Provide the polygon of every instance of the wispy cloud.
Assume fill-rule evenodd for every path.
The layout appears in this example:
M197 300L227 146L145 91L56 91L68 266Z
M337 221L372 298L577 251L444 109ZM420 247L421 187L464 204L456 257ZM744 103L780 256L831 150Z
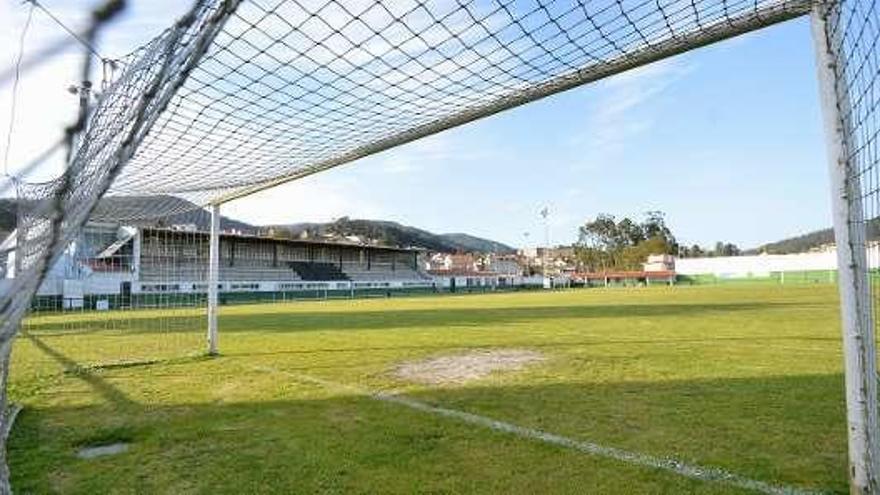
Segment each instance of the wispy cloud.
M224 215L259 224L276 224L307 221L330 221L340 217L354 215L360 218L389 218L392 212L378 202L370 198L370 194L364 191L360 184L349 176L337 174L329 176L322 174L279 186L224 205Z
M9 82L0 88L0 158L6 154L6 136L11 132L8 173L15 175L27 164L52 146L62 137L65 127L73 122L78 108L78 98L68 92L68 87L79 83L84 48L40 9L35 9L29 30L25 38L23 60L32 60L44 48L59 42L67 42L67 48L49 59L41 61L22 73L15 97L15 119L12 118L13 84ZM97 48L102 55L112 57L124 54L147 41L176 18L187 8L186 3L160 2L134 2L127 11L100 33ZM0 2L0 45L7 49L0 51L0 70L12 70L19 54L19 43L30 6L21 2ZM93 2L78 0L45 2L46 7L71 30L78 31L87 26ZM27 179L34 181L48 180L63 171L63 153L57 153L37 168ZM100 64L95 64L95 72L91 77L97 88L101 79Z
M657 124L656 114L650 110L650 102L659 97L678 81L694 69L693 65L673 59L667 59L608 79L598 86L599 99L591 106L595 109L587 121L583 131L574 135L570 142L572 146L584 151L585 159L572 164L573 169L581 170L598 168L602 162L612 161L616 155L623 151L625 143L651 131Z
M441 134L425 138L386 153L377 157L378 163L377 172L385 174L396 174L417 173L448 160L452 157L455 147L451 139Z
M475 146L466 139L462 133L456 132L448 132L429 136L366 160L362 164L363 170L392 175L410 174L414 176L419 175L426 177L428 172L435 170L441 170L453 163L458 165L495 159L499 158L500 154L497 150L484 146Z

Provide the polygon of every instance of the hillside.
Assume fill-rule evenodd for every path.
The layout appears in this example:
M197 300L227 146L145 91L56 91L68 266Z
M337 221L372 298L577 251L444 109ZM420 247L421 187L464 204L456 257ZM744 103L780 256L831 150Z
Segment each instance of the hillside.
M127 196L123 197L106 197L101 200L93 215L95 219L108 218L128 218L135 219L131 223L139 225L147 225L164 226L186 224L193 224L200 230L210 230L210 216L209 211L181 198L169 196ZM259 227L221 215L221 230L228 230L233 229L248 234L257 234ZM169 211L179 212L157 220L151 217L157 212L167 212Z
M152 196L130 197L106 197L101 200L93 213L92 218L96 220L115 220L120 218L129 219L128 223L138 225L165 226L179 224L195 224L199 230L208 230L210 226L210 213L194 204L183 199L167 196ZM16 223L17 200L9 198L0 198L0 240L4 239L15 227ZM226 217L221 217L221 228L238 230L244 233L255 234L259 230L255 226ZM169 211L179 212L160 219L152 217L158 212L167 212Z
M512 253L513 248L497 242L462 233L444 234L435 234L424 230L387 221L341 219L331 223L303 223L275 226L256 226L226 217L221 217L221 229L234 229L247 234L267 233L271 230L276 235L298 238L304 235L309 238L341 238L352 236L381 245L424 248L428 250L447 252L485 252ZM183 199L167 196L144 196L140 197L108 197L101 200L93 215L95 220L128 218L132 224L162 226L181 224L193 224L200 230L208 230L210 226L210 213ZM16 203L14 199L0 198L0 241L14 229L16 220ZM179 212L158 220L152 218L155 212Z
M766 244L745 252L751 254L765 252L772 254L786 254L803 252L818 248L822 246L834 243L834 236L832 228L828 228L811 232L801 235ZM868 223L867 230L867 237L869 241L873 241L880 240L880 218L875 218Z
M452 244L460 246L462 251L502 253L502 254L513 253L515 250L511 247L502 243L478 237L463 233L451 233L447 234L440 234L439 237Z
M272 230L275 234L298 238L336 237L341 238L355 236L363 240L381 245L413 247L442 252L481 252L510 253L514 252L513 248L498 242L461 233L445 234L435 234L424 230L390 221L366 220L342 218L334 222L326 223L303 223L267 226L266 230Z

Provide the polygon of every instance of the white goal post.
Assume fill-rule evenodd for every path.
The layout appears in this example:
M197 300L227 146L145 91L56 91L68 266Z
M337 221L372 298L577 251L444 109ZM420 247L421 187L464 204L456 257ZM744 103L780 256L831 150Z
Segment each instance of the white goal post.
M219 204L211 204L210 209L210 227L207 287L207 317L208 326L207 331L208 355L217 355L219 351L218 345L218 314L220 258L220 230L221 216Z
M837 48L829 39L828 14L827 5L817 3L811 14L811 26L815 47L820 99L823 114L830 181L833 227L837 247L840 302L844 359L851 489L855 493L879 493L880 451L878 423L876 343L867 257L864 209L862 203L862 189L859 176L850 166L848 146L852 146L852 129L840 108L840 103L849 101L849 94L838 94L845 89L845 85L838 85L839 55L833 51Z

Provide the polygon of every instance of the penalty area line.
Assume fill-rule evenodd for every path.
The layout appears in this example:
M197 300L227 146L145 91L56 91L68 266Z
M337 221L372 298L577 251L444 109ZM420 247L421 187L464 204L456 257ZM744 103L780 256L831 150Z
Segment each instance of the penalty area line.
M254 367L259 371L280 374L301 382L316 385L333 390L343 391L437 416L443 417L532 440L554 445L594 456L607 458L633 465L670 472L691 479L728 485L770 495L810 495L824 493L790 486L774 484L749 478L722 469L683 462L672 458L664 458L570 438L540 430L521 426L480 415L430 404L400 395L384 392L375 392L359 387L327 380L303 374L289 372L267 367Z

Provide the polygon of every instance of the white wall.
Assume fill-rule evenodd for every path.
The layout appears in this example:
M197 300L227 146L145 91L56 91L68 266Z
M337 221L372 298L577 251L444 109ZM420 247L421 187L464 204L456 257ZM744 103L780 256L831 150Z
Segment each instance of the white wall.
M222 293L252 292L288 292L316 290L384 289L417 288L425 288L433 286L431 281L419 280L355 281L292 281L262 281L258 280L244 281L228 281L222 280L218 281L219 289ZM165 280L153 282L136 282L132 284L132 292L136 294L143 293L197 293L206 292L207 283L203 280Z
M682 275L693 275L712 274L723 277L766 276L773 272L819 270L837 270L837 254L835 248L828 251L782 255L766 255L702 258L675 258L675 272ZM872 268L880 266L880 246L874 245L869 248L868 254L869 264Z
M519 276L494 274L492 275L473 275L469 276L465 275L431 275L432 283L438 288L451 288L451 279L455 278L455 284L457 289L465 289L469 287L501 287L522 285L524 278ZM468 279L471 279L471 285L468 285Z

